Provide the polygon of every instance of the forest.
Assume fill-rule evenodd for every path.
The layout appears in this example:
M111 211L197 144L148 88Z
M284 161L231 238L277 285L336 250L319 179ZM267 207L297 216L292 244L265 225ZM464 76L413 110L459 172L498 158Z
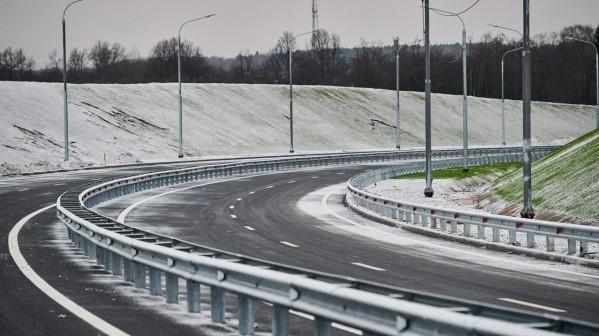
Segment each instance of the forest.
M240 52L235 58L205 57L199 47L188 41L182 41L181 48L182 81L197 83L238 83L289 84L289 49L293 49L293 85L325 85L388 89L396 90L396 55L400 65L400 91L424 91L424 49L421 42L401 43L396 47L373 41L364 41L352 48L343 47L338 34L320 29L313 36L306 49L298 49L291 32L284 32L272 49L265 53ZM592 42L599 49L599 26L574 25L555 32L536 35L531 39L532 71L532 100L539 101L596 105L595 49L587 43L571 40L566 37ZM123 45L99 40L89 49L72 48L67 60L68 83L124 83L177 82L177 38L171 38L156 42L147 57L136 56ZM504 34L485 33L477 42L470 38L467 44L467 84L469 96L493 98L502 98L501 63L504 59L505 99L520 99L522 90L521 53L516 49L521 47L521 41L507 38ZM22 50L9 47L0 52L0 80L21 81L62 82L62 58L56 50L50 51L47 63L40 67ZM462 45L444 45L431 46L431 76L433 93L462 95Z

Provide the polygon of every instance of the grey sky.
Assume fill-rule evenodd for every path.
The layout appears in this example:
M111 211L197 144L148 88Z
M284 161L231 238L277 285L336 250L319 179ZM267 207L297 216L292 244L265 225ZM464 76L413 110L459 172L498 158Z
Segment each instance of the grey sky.
M205 56L233 57L241 51L265 52L272 48L284 31L289 30L297 34L312 30L311 0L87 0L72 5L67 12L67 48L90 48L97 39L121 43L129 50L137 50L140 56L148 56L151 48L159 40L177 35L180 25L187 20L213 13L214 17L186 25L181 35L201 48ZM399 36L403 44L422 37L422 13L419 0L319 0L319 27L337 33L344 47L355 47L362 39L392 44L393 36ZM9 46L21 48L36 61L36 67L43 67L48 61L48 54L53 48L62 54L61 24L63 9L73 0L0 0L0 51ZM595 27L599 22L599 0L531 0L531 35L560 30L564 27L575 24L591 24ZM469 35L476 41L486 32L499 32L486 24L493 23L522 31L522 0L481 0L475 7L462 15ZM461 41L461 25L456 18L431 14L431 42L436 43L452 43ZM431 7L452 11L462 11L476 0L430 0ZM515 33L505 32L508 37L516 37ZM304 46L306 42L300 40L299 45Z

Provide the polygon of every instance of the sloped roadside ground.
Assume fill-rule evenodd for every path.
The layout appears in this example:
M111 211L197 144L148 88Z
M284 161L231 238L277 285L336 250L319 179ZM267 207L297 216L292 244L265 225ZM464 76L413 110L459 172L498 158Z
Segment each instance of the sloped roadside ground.
M584 223L599 226L599 129L586 134L544 157L534 162L532 166L532 202L536 211L546 211L574 219L576 223ZM518 169L495 180L492 188L494 193L509 203L522 205L523 199L522 170Z

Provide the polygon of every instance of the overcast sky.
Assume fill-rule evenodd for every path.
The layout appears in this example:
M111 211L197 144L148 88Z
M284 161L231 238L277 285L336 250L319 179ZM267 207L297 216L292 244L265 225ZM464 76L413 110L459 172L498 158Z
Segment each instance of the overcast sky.
M312 0L85 0L71 6L67 13L67 48L90 48L97 39L120 43L130 50L136 50L141 57L148 56L153 45L162 39L177 36L180 25L187 20L214 13L214 17L188 24L183 29L181 35L201 48L204 55L232 57L241 52L265 52L272 48L283 32L289 30L296 34L310 31L312 26ZM392 44L393 36L398 36L403 44L422 38L422 13L420 0L319 0L318 7L319 27L338 34L344 47L355 47L362 39ZM72 0L0 0L0 51L9 46L23 49L27 55L33 57L38 68L46 66L49 52L54 48L62 55L62 40L61 23L63 10ZM599 0L531 0L531 35L560 30L566 26L577 24L590 24L596 27L599 22ZM469 36L476 41L487 31L500 32L486 24L493 23L522 31L522 0L482 0L462 16ZM431 14L431 43L452 43L461 41L461 25L456 18ZM429 6L458 13L470 6L476 0L430 0ZM298 46L306 46L307 36L305 41L299 40ZM508 37L517 37L515 33L505 31Z

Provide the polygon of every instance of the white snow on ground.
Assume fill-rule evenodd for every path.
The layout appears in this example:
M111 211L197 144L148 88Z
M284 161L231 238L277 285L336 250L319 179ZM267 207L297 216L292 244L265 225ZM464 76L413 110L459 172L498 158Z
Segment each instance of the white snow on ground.
M365 188L365 191L409 203L422 204L441 208L462 210L473 212L499 214L508 204L495 197L490 199L488 195L490 189L489 176L486 180L481 177L463 180L443 179L433 180L434 197L429 198L424 196L425 181L421 179L394 179L380 181ZM568 253L567 239L556 238L554 241L555 253L564 254ZM546 239L541 236L536 236L534 250L547 251ZM589 244L591 254L587 255L586 258L599 259L598 247L594 244ZM517 246L526 246L526 233L517 233ZM509 239L507 230L500 230L500 242L507 243ZM476 225L471 225L470 238L478 237L478 229ZM485 230L485 241L493 241L492 230ZM463 236L463 226L458 224L458 235Z
M62 83L0 82L0 176L25 172L94 166L177 159L178 150L178 92L176 83L123 85L113 84L69 84L69 123L70 161L64 164L64 125ZM285 85L207 84L183 84L183 141L186 157L207 157L252 154L289 153L289 112L288 89ZM298 152L307 152L395 148L394 124L395 116L395 92L388 90L316 86L296 86L294 90L294 149ZM533 143L563 143L593 129L595 115L594 107L536 102L532 107ZM462 96L434 94L432 99L433 129L433 146L459 146L462 142ZM499 145L501 140L501 100L469 97L469 145ZM402 148L421 147L424 142L424 93L401 92ZM506 101L507 144L521 144L521 102ZM381 121L371 126L370 119Z

